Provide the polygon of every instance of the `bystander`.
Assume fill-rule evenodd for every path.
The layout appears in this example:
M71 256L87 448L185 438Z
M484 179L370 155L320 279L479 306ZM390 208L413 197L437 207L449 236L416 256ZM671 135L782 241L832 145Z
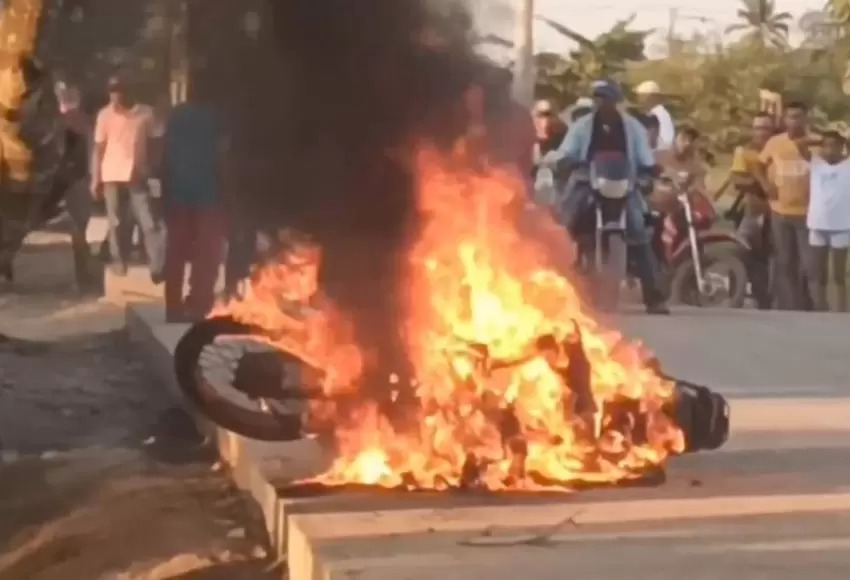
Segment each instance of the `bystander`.
M811 196L807 217L811 250L811 268L809 283L815 310L828 311L827 286L830 261L836 291L835 310L847 312L846 274L848 251L850 247L850 162L844 154L845 140L838 132L830 131L823 134L821 155L811 155Z
M132 237L133 217L140 228L149 264L152 279L158 284L162 279L163 255L163 233L153 218L148 180L150 175L150 158L149 143L151 136L151 117L149 108L135 102L124 81L116 76L109 80L109 103L98 115L95 127L91 175L91 192L94 197L103 196L109 221L108 243L111 267L116 274L126 275Z
M175 107L166 123L163 146L162 195L168 233L165 272L166 317L169 322L192 321L206 316L213 306L215 284L224 254L226 222L222 196L222 183L223 155L226 144L219 117L205 99L205 93L199 90L190 95L190 100ZM183 288L187 264L191 266L189 295L184 297Z
M56 88L59 105L67 136L66 143L68 157L71 163L82 163L79 179L75 179L70 185L64 197L67 212L71 220L71 234L76 282L79 290L87 292L95 289L91 266L91 252L86 235L92 212L92 200L88 193L89 176L87 171L82 170L91 154L92 128L91 120L82 109L80 94L77 88L66 83L59 83Z
M792 102L786 106L784 116L785 132L770 138L760 153L759 183L767 193L771 210L772 247L775 254L775 268L777 300L778 308L785 310L808 310L811 303L805 281L810 257L806 217L809 203L810 185L810 171L809 166L811 138L808 132L808 109L803 103Z

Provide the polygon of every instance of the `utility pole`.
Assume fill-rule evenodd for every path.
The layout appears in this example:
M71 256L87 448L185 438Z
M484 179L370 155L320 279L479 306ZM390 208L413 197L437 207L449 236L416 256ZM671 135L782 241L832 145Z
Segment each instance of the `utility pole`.
M672 55L676 52L678 47L675 28L679 18L679 9L675 7L671 7L669 11L669 16L667 36L668 55Z
M534 41L533 34L534 12L534 0L517 0L516 19L516 29L514 41L515 48L513 89L514 97L519 103L529 106L533 104L536 79L536 74L534 62Z

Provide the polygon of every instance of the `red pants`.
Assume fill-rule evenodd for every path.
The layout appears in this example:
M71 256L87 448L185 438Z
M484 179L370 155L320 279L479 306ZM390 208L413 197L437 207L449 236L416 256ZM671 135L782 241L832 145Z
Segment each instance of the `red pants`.
M167 228L166 260L164 273L165 279L165 298L167 315L189 314L195 316L205 316L212 308L215 298L214 292L220 265L222 261L226 236L226 222L224 213L221 207L200 208L184 205L174 204L167 207L165 216ZM184 300L183 287L187 263L191 265L189 295Z

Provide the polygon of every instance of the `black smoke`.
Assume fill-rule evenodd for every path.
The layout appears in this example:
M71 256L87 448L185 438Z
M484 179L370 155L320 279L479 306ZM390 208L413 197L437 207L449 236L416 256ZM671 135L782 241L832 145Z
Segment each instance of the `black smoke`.
M403 293L405 248L418 227L411 170L404 162L404 150L414 137L448 145L465 131L468 120L461 96L470 84L487 76L490 67L476 57L469 42L470 18L461 8L438 16L421 0L270 0L268 4L273 22L274 47L279 59L262 72L267 80L259 83L248 108L256 111L254 126L266 144L274 143L274 161L266 178L253 180L274 186L240 190L240 204L254 211L254 219L270 226L290 225L314 237L323 248L322 289L354 319L359 341L373 356L367 382L377 384L391 372L407 374L399 338L399 299ZM256 155L268 154L268 147L256 147Z

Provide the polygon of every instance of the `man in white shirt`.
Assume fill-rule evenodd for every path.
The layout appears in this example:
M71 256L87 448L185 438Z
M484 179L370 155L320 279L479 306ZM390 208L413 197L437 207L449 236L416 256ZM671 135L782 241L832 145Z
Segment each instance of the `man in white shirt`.
M810 199L807 216L807 226L809 230L809 242L811 249L811 272L809 278L810 291L816 310L828 311L827 289L829 262L832 262L833 281L836 287L836 311L847 312L847 299L845 279L847 267L848 249L850 245L850 160L844 154L845 140L838 132L828 131L822 137L821 155L812 155L810 163Z
M662 103L663 98L661 92L660 86L654 81L649 80L642 83L636 88L636 92L646 113L657 118L659 126L658 139L656 147L656 151L668 150L673 148L675 141L675 124L669 112Z
M162 234L153 215L148 180L151 175L150 143L152 118L150 108L135 102L130 96L126 85L122 79L115 77L109 80L109 104L101 110L97 117L95 128L91 178L91 190L94 197L104 197L109 223L108 244L113 271L121 275L126 274L132 235L133 217L141 230L152 278L156 282L161 281L164 257Z

